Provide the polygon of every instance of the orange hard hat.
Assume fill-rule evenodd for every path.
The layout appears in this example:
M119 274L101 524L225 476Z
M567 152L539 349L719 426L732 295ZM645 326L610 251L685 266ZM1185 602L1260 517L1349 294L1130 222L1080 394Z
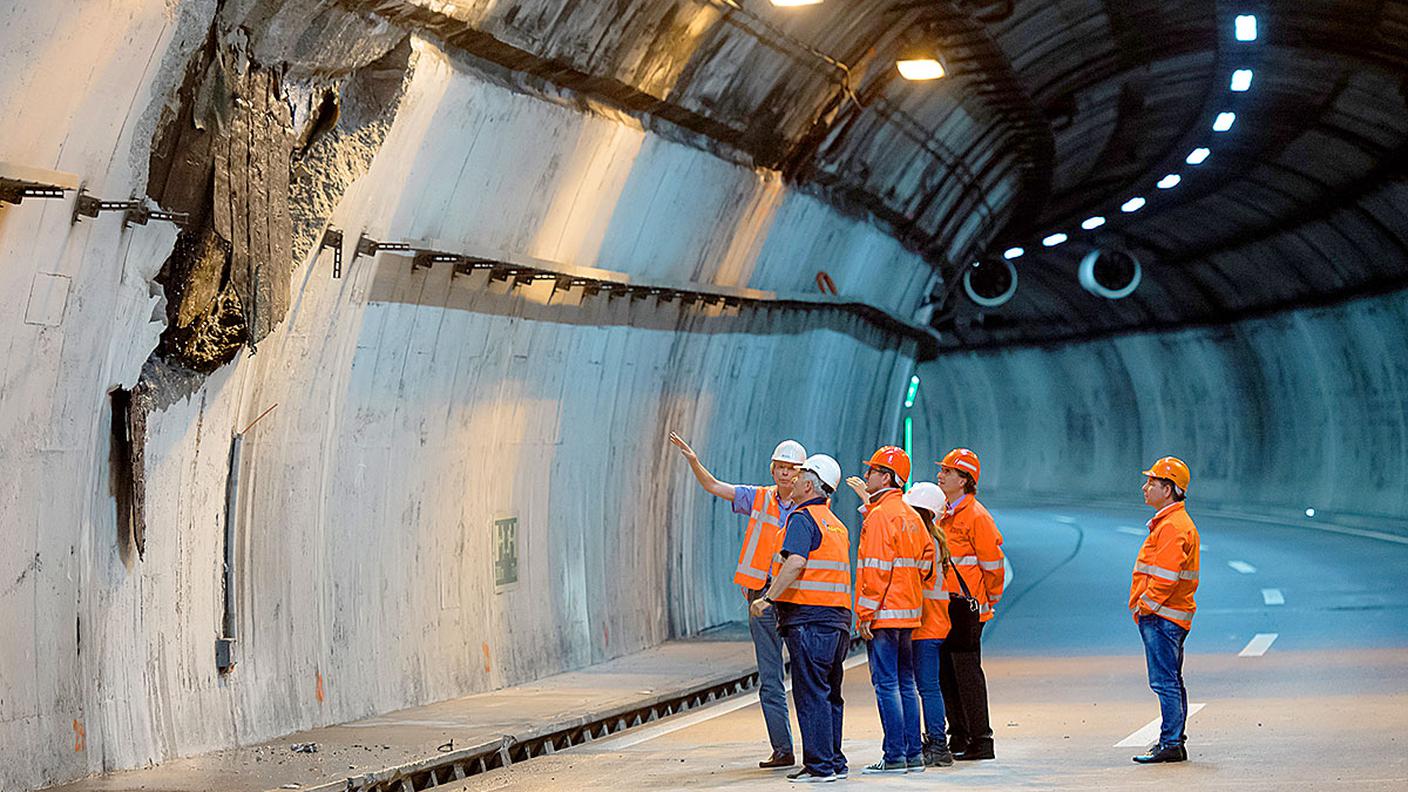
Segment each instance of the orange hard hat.
M1175 457L1169 456L1158 459L1148 470L1143 471L1142 475L1170 480L1181 490L1187 491L1191 478L1191 473L1186 463Z
M911 461L909 455L901 448L894 446L884 446L875 451L864 464L873 467L880 467L895 473L901 483L908 482L911 471Z
M971 476L976 484L980 476L981 465L978 457L975 452L965 448L956 448L947 453L940 463L941 467L950 468L964 472Z

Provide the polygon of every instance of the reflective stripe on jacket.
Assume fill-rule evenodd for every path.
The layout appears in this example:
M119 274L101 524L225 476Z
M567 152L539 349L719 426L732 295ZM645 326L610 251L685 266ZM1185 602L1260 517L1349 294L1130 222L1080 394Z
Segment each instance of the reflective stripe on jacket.
M1003 540L990 513L972 494L961 495L940 520L940 525L945 532L952 556L951 563L960 573L979 606L980 620L986 622L994 616L994 608L1002 596L1005 584L1005 570L1004 557L1001 547ZM962 593L952 568L945 571L946 582L944 588L950 592Z
M764 588L768 578L770 566L782 542L781 511L775 485L756 489L733 582L746 588L755 590Z
M933 575L934 546L917 512L904 501L902 490L892 489L882 493L867 507L860 535L857 564L856 613L858 622L871 622L871 629L920 627L924 599L923 592L925 582Z
M1199 582L1200 554L1200 537L1182 501L1163 508L1148 523L1150 531L1139 553L1134 566L1128 607L1136 620L1140 615L1155 614L1189 630L1196 608L1194 597Z
M845 526L824 504L816 504L800 509L817 522L821 535L821 544L806 557L806 565L796 581L781 594L775 597L776 601L805 605L844 607L849 608L851 604L851 590L850 540ZM774 571L781 567L774 565Z

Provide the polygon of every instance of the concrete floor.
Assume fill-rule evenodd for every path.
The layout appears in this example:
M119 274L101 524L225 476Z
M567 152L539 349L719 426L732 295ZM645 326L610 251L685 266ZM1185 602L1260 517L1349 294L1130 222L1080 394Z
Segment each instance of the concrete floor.
M1186 673L1192 703L1205 705L1189 721L1190 764L1140 768L1129 761L1139 748L1116 747L1158 716L1156 700L1146 685L1140 640L1125 608L1129 573L1147 515L1138 509L995 509L1014 570L1013 584L985 645L998 760L900 777L853 777L845 784L881 789L947 784L984 788L1089 789L1191 788L1208 789L1408 789L1408 596L1401 584L1408 557L1408 539L1395 541L1199 515L1196 501L1192 508L1204 542L1199 613L1189 640ZM734 709L728 705L686 714L622 736L477 777L458 790L778 788L783 774L757 770L755 763L765 753L762 721L755 705ZM879 757L880 730L864 664L857 662L847 675L847 752L853 771ZM1241 656L1258 633L1277 636L1263 655Z

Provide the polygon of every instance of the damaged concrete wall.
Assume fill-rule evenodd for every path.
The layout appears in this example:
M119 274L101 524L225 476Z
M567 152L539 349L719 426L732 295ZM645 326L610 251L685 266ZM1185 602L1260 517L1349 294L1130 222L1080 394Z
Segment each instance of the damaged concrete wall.
M157 168L164 147L190 74L230 5L147 1L98 14L83 6L14 7L0 66L0 105L24 108L43 124L0 139L0 159L80 173L101 198L161 192L163 207L192 212L185 237L166 222L124 229L117 213L70 226L72 199L0 208L0 286L30 298L0 306L0 463L15 472L0 485L0 534L13 550L0 560L0 630L14 637L0 652L0 788L28 788L519 681L608 657L742 616L742 602L728 580L741 527L722 504L700 494L662 440L669 427L686 431L720 474L739 481L765 478L764 448L786 433L851 460L894 430L893 400L912 367L912 350L847 314L764 311L736 315L532 289L511 296L440 269L411 273L403 259L350 259L343 279L330 279L330 254L311 252L325 221L383 239L433 236L470 252L501 250L624 271L633 276L805 291L822 268L846 291L908 313L929 279L929 267L872 224L841 216L777 178L646 133L633 119L524 95L454 56L371 25L377 47L336 75L312 55L267 67L263 106L288 154L290 204L245 214L288 223L288 248L263 245L269 268L290 257L259 303L287 305L251 357L235 345L228 360L198 372L160 338L223 312L244 319L251 281L236 287L236 222L215 217L216 179L165 180L177 163L203 174L211 159L174 158ZM222 632L224 507L232 435L245 429L236 556L237 666L224 676L215 667L214 639ZM145 552L118 531L109 390L134 389L134 451ZM500 588L493 579L494 518L519 518L519 582ZM277 158L264 159L263 192L246 188L239 203L278 202ZM257 54L304 36L258 33L236 49ZM755 449L736 445L739 423L767 426ZM268 16L266 29L293 29L293 6ZM329 121L325 87L336 84L336 117ZM800 379L772 388L794 366Z

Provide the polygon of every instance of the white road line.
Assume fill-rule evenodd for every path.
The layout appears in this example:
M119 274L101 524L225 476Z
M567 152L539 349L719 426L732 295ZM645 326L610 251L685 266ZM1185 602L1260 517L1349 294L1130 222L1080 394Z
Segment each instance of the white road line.
M1067 515L1053 515L1053 520L1065 524L1074 524L1077 522L1075 518Z
M1113 746L1117 748L1144 747L1156 742L1159 737L1161 722L1161 718L1156 718ZM1206 703L1191 703L1187 715L1188 719L1205 707Z
M1256 567L1243 561L1237 560L1227 562L1229 567L1242 574L1252 574L1257 571Z
M1265 605L1284 605L1285 601L1284 596L1281 590L1276 588L1262 588L1262 594Z
M1241 651L1238 656L1243 657L1258 657L1264 655L1277 638L1279 634L1275 633L1261 633L1255 635Z
M751 694L710 706L694 713L683 715L656 726L642 729L638 732L625 734L619 738L597 742L585 743L568 750L587 748L610 751L621 750L640 744L759 703L759 694L755 692ZM860 654L846 660L842 667L848 670L867 663L867 655ZM793 685L789 677L784 683L785 690L790 691Z
M1128 526L1119 526L1115 530L1120 533L1143 537L1147 537L1150 531Z

